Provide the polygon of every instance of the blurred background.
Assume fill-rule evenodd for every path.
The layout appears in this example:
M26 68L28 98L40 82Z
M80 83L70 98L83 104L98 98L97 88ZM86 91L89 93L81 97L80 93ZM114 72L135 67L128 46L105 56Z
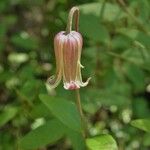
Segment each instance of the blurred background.
M47 108L43 105L39 99L39 94L48 93L54 97L60 97L70 101L74 101L74 91L64 91L62 84L54 90L50 90L45 84L46 79L55 73L55 59L53 45L53 39L56 33L65 30L68 13L71 7L76 5L80 7L80 16L79 29L84 39L82 58L81 62L85 67L82 72L84 82L90 75L92 78L89 85L80 90L83 109L88 122L89 130L91 137L103 133L108 133L112 135L117 142L119 150L146 150L150 149L150 134L135 128L130 125L131 120L142 118L149 118L150 112L150 0L144 0L76 0L0 0L0 150L18 150L18 140L32 130L43 124L43 122L50 117ZM47 146L39 150L67 150L72 149L70 145L68 146L64 137L59 141Z

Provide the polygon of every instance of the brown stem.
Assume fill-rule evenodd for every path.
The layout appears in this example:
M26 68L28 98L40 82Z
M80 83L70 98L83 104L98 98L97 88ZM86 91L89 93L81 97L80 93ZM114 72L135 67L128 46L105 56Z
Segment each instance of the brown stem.
M66 31L67 34L71 32L72 28L73 17L75 17L75 31L79 32L78 31L78 27L79 19L79 8L77 7L72 7L69 13L67 26Z

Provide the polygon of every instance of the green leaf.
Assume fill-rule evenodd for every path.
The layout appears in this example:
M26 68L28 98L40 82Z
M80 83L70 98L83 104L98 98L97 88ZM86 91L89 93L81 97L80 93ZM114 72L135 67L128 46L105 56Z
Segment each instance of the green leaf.
M20 141L20 147L26 150L30 150L39 148L49 144L52 144L58 140L63 137L64 133L64 129L63 125L58 121L56 120L52 120L45 123L45 124L39 127L34 130L33 130L23 137Z
M142 130L147 131L145 132L150 132L150 119L136 119L138 120L133 120L131 123L131 125Z
M71 141L73 146L73 149L76 150L86 150L86 147L84 138L81 133L73 131L74 130L67 129L67 135Z
M111 135L102 135L92 138L90 138L86 139L86 143L89 150L116 150L118 149L117 146L116 142L112 137Z
M146 133L143 138L143 142L144 146L150 146L150 133Z
M34 106L31 112L30 113L31 117L34 118L39 118L43 117L50 116L49 109L42 103L35 105Z
M87 37L95 41L98 41L106 43L109 41L109 34L106 28L100 23L99 18L93 15L82 15L81 13L80 29L81 33L82 33Z
M4 125L9 121L15 116L17 112L17 108L13 107L6 107L2 113L0 115L0 127Z
M73 103L62 99L51 97L47 95L40 95L40 97L41 101L45 104L54 116L58 119L65 125L71 129L75 130L76 131L81 132L81 125L80 116L75 105L74 103L73 105Z

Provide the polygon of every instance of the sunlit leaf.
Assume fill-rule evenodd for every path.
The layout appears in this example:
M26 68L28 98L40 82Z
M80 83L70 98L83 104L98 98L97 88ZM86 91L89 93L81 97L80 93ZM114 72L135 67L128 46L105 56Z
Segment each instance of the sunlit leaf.
M136 119L138 120L133 120L131 123L131 125L142 130L147 131L145 132L150 132L150 119Z
M99 135L99 136L91 138L86 139L86 143L89 150L115 150L119 149L117 147L117 145L115 141L112 137L111 135Z

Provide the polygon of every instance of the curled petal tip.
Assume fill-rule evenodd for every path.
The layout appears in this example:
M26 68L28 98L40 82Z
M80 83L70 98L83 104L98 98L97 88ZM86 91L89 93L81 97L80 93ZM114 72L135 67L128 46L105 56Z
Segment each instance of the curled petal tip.
M80 62L81 61L78 62L81 68L85 68L84 67Z
M61 80L61 78L56 77L58 78L56 78L54 75L50 77L47 79L47 84L52 88L56 88L60 82Z
M87 86L89 82L91 79L91 77L89 77L86 82L81 82L81 86L83 87Z

